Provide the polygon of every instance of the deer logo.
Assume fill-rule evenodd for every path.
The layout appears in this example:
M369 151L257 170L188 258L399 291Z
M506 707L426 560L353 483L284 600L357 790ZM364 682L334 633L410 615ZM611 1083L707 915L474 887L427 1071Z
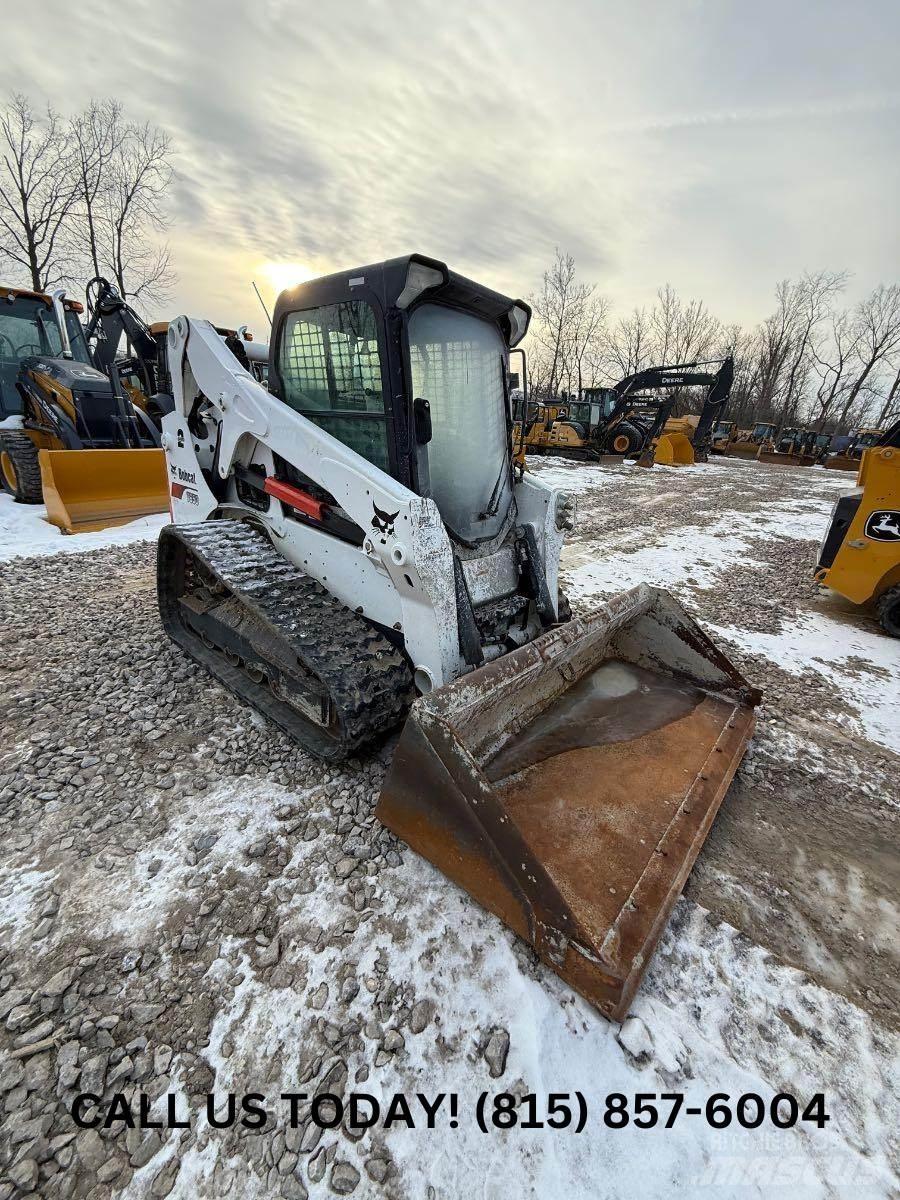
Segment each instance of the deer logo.
M900 512L889 510L879 510L870 514L866 522L864 533L866 537L878 541L900 541Z

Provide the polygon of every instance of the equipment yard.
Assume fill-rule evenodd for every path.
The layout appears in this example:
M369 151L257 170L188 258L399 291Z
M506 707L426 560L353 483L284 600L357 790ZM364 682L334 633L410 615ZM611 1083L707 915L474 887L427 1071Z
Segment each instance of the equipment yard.
M0 1197L380 1196L421 1198L752 1196L894 1196L900 1186L897 1134L900 886L896 859L900 766L900 643L884 635L869 612L816 592L811 574L834 500L853 483L841 472L728 460L653 470L529 458L534 474L576 496L579 519L563 550L561 580L576 614L639 581L670 589L763 696L756 732L622 1027L603 1019L506 927L377 822L373 811L395 740L346 766L323 765L237 700L171 642L161 627L155 593L155 539L163 518L67 539L0 495L0 603L5 671L0 754L0 1157L16 1163ZM701 1109L714 1093L794 1094L802 1106L822 1091L828 1124L717 1129L684 1111L669 1132L603 1124L606 1095L680 1093ZM548 1095L581 1091L588 1105L587 1128L479 1130L475 1103L482 1092ZM68 1108L74 1092L137 1100L145 1092L191 1128L77 1129ZM374 1095L382 1112L370 1129L321 1129L300 1100L293 1129L285 1093ZM214 1091L221 1114L229 1094L257 1093L269 1116L265 1128L209 1128L205 1097ZM394 1094L407 1095L410 1118L384 1124ZM430 1130L418 1092L430 1103L447 1092Z

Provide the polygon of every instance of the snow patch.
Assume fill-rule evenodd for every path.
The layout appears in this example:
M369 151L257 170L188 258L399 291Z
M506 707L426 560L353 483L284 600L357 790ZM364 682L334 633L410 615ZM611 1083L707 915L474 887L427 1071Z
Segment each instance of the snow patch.
M813 669L828 679L839 693L858 709L858 716L853 722L856 731L875 743L900 754L900 646L874 626L871 632L848 620L835 620L825 614L801 613L792 625L775 634L757 632L734 626L709 626L714 631L752 653L762 655L796 676Z
M169 513L162 513L143 517L124 525L98 531L66 535L46 520L46 509L44 505L27 505L17 503L6 493L0 495L0 563L19 557L27 557L78 553L156 539L160 530L171 521Z

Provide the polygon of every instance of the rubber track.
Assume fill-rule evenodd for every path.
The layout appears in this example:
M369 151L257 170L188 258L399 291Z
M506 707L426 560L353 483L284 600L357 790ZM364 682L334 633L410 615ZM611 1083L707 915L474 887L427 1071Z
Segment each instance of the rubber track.
M0 436L2 447L9 455L16 472L18 484L17 493L15 499L22 503L39 504L43 499L41 474L37 448L27 435L15 430L3 432Z
M158 598L163 625L172 638L232 691L270 719L313 754L332 761L340 761L401 722L414 698L411 669L400 651L369 622L349 609L317 582L283 558L264 533L243 521L217 520L202 523L167 527L161 532L158 549ZM267 684L254 683L243 669L232 665L220 652L209 648L183 623L177 591L184 572L178 561L188 554L198 560L271 631L274 663L292 655L322 683L337 716L337 732L326 731L287 703L277 698Z

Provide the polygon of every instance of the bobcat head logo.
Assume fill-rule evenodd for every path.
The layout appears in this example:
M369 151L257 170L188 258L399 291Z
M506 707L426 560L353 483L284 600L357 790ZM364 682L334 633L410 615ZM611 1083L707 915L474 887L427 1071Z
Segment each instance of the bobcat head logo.
M389 513L379 509L373 500L373 507L374 513L372 521L372 527L380 536L380 541L382 545L386 544L387 538L394 535L394 522L399 514L399 510L393 513Z

